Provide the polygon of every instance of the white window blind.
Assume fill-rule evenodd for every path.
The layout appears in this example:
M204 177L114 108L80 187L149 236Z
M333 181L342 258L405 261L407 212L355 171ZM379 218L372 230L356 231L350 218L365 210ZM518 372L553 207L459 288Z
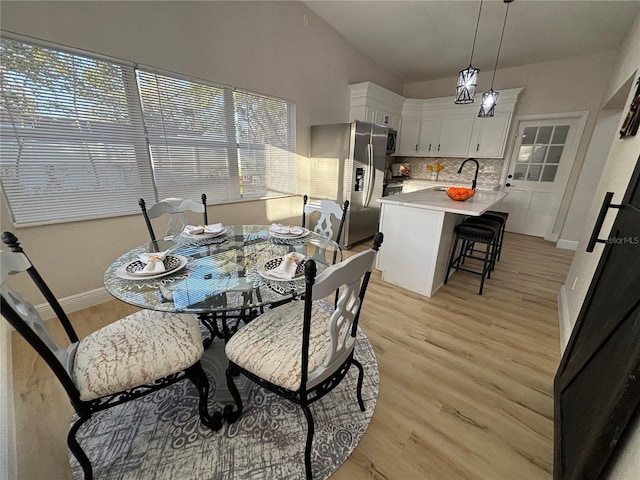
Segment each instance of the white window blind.
M69 221L135 213L139 212L137 201L141 196L149 205L163 197L199 198L206 192L209 204L291 194L296 194L295 151L295 103L145 68L135 69L133 64L66 51L50 45L36 45L13 39L1 38L2 64L0 142L0 163L2 188L16 226Z
M135 94L135 79L132 66L120 64L3 38L1 44L2 66L0 120L0 167L2 186L16 226L110 216L138 212L137 199L142 196L152 199L154 194L151 171L138 100Z

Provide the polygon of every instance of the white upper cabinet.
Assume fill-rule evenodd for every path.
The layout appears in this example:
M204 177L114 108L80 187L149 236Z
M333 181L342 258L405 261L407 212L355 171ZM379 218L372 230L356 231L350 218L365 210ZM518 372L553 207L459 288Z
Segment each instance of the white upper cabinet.
M403 106L399 148L395 155L406 156L503 158L513 111L518 95L522 88L501 91L494 118L477 118L479 104L455 105L450 97L423 100L415 99L406 99Z
M419 154L418 151L420 144L421 120L418 118L405 117L407 118L403 118L402 126L399 134L398 147L396 153L397 155L410 156L415 156Z
M495 113L494 117L484 118L479 118L474 122L469 153L470 156L474 156L480 158L499 158L503 156L512 116L511 112L505 112Z
M474 118L468 115L462 114L454 115L442 115L438 149L438 156L447 157L467 156L474 122Z
M351 85L350 86L350 121L359 120L385 125L397 131L400 127L404 97L377 85L371 82L365 82Z

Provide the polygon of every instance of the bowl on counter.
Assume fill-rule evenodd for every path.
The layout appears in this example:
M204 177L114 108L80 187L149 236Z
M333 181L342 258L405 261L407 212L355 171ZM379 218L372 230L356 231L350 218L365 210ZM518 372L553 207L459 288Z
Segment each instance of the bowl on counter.
M464 201L469 199L475 194L475 190L469 188L452 186L446 189L446 193L452 200L459 201Z

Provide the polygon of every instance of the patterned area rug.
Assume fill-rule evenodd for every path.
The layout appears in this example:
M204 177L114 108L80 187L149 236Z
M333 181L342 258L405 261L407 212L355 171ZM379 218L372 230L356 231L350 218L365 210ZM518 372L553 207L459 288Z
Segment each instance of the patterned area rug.
M252 384L242 417L233 425L224 425L220 431L212 432L200 424L197 412L197 390L187 381L182 381L158 392L99 413L82 426L76 437L92 462L95 479L177 480L190 479L304 479L304 448L308 424L300 407ZM352 366L342 383L328 395L311 405L315 426L312 455L312 470L314 479L326 479L346 460L362 438L373 414L378 396L379 374L374 352L366 336L359 330L354 356L363 364L365 374L362 394L367 411L360 412L356 398L357 368ZM71 468L75 479L83 479L83 471L70 453Z

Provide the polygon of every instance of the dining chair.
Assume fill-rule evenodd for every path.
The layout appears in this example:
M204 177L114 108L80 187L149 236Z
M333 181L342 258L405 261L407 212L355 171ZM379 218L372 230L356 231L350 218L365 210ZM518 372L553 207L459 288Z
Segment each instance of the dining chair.
M354 357L354 349L361 309L374 261L383 239L383 234L379 232L374 236L373 247L329 267L317 275L317 265L313 259L307 259L305 266L305 279L306 285L304 300L294 301L274 308L261 315L239 330L228 342L224 350L230 362L226 374L227 384L236 404L236 410L230 405L225 406L224 417L231 424L241 416L243 407L241 398L234 382L234 377L241 374L268 390L301 406L308 424L304 458L306 478L311 479L311 451L314 433L314 422L309 406L322 398L337 386L346 375L352 364L358 368L357 399L361 411L366 411L361 392L364 374L362 366ZM334 307L324 300L337 291L341 293Z
M320 215L316 224L313 228L313 231L330 239L334 238L333 224L332 217L336 218L338 222L338 229L335 238L336 243L340 244L342 234L347 212L349 205L349 200L345 201L342 207L337 203L331 200L325 199L309 202L309 197L304 194L303 201L302 227L305 227L307 222L307 216L314 213L319 213Z
M203 214L204 225L208 225L206 194L201 194L201 204L191 199L173 198L164 198L147 209L144 199L140 198L138 202L143 214L152 242L156 242L156 237L152 226L150 220L166 214L170 215L166 236L174 236L180 233L188 223L185 218L184 212L190 211Z
M64 388L77 416L67 436L68 447L83 469L85 479L89 480L94 476L91 462L76 439L76 434L82 425L96 413L159 390L186 378L194 384L199 394L198 412L202 423L213 430L218 430L222 424L222 415L217 412L210 416L208 409L209 382L200 362L203 352L202 335L195 316L142 310L127 316L80 339L57 299L26 255L15 235L5 231L1 236L3 242L12 251L0 250L1 314L48 365ZM23 299L9 284L9 276L27 273L50 306L70 342L67 348L56 342L34 306Z

